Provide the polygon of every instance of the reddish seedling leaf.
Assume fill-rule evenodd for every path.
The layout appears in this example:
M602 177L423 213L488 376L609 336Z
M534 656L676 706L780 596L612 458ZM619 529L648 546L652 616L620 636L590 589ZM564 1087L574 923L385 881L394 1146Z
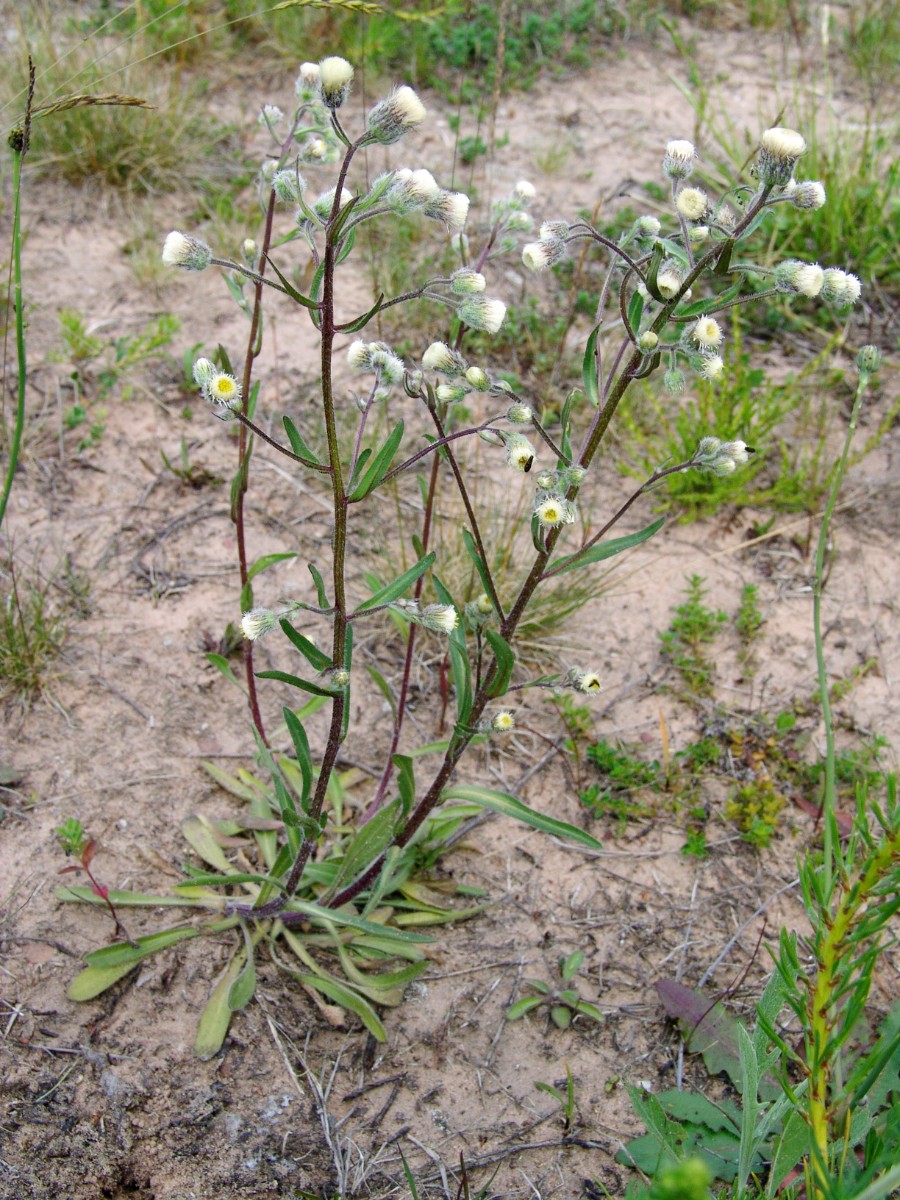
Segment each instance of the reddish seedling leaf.
M79 872L82 868L80 865L70 865L59 869L58 873L60 874L75 873Z
M86 870L92 861L96 848L96 844L93 839L89 839L84 846L82 851L81 858L82 865Z
M91 887L95 895L108 902L109 894L109 888L94 881L92 881Z
M817 821L821 820L822 812L819 806L801 795L795 794L791 797L794 804ZM847 837L851 834L853 826L853 816L844 810L835 810L835 816L840 836Z

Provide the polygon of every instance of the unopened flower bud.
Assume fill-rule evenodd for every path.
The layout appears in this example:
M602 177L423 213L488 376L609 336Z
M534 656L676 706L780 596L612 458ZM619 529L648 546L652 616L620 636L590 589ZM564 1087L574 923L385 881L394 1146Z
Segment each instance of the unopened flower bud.
M165 265L178 267L185 270L202 270L210 265L212 254L210 247L200 240L177 231L172 231L166 237L162 253L162 260Z
M422 365L425 370L434 371L453 377L465 373L467 364L463 357L444 343L439 341L433 343L427 348L422 357Z
M677 368L673 368L665 372L663 379L664 388L672 395L679 395L684 392L686 384L685 376L681 370Z
M536 194L536 189L529 181L521 180L516 183L513 192L516 198L526 202L535 198Z
M860 374L867 376L876 372L880 369L882 361L882 355L880 350L874 344L868 344L861 347L857 355L857 366Z
M461 230L465 225L469 208L469 197L462 193L457 193L444 190L440 190L438 195L428 201L425 205L423 210L426 216L445 222L451 230Z
M562 481L559 472L551 470L543 470L537 476L535 481L537 488L543 491L552 491L556 489Z
M263 106L258 119L260 126L267 129L271 132L275 131L280 123L284 120L284 113L277 105L267 104Z
M643 353L650 353L656 349L659 341L658 335L651 330L646 330L638 339L638 344Z
M489 390L491 386L490 378L482 368L476 366L472 366L467 369L464 374L467 381L472 388L477 391L484 392Z
M587 469L579 464L574 464L564 468L562 473L568 485L574 487L580 487L587 474Z
M804 181L796 184L789 192L790 201L793 206L802 210L816 210L824 206L826 202L826 191L824 185L817 181Z
M518 211L510 214L506 222L506 226L507 230L515 232L529 232L533 227L534 222L528 214L522 211Z
M241 620L241 626L244 637L248 640L254 641L272 631L279 624L275 613L265 608L254 608L243 614Z
M462 302L458 309L458 316L465 324L474 329L482 330L495 335L502 325L506 312L506 305L498 299L491 299L478 296L471 296Z
M217 372L217 368L213 362L207 358L201 357L194 362L192 372L195 383L200 387L204 387Z
M390 385L400 384L405 372L404 362L388 348L379 347L371 353L371 361L372 369L376 371L380 382Z
M638 236L650 238L654 238L659 235L661 228L661 223L657 218L651 215L643 215L636 221L636 231Z
M824 282L824 270L816 264L810 264L797 260L786 260L778 265L775 269L775 278L778 289L784 292L801 294L811 298L818 296L822 289Z
M658 273L656 282L659 293L665 299L670 299L677 294L682 284L682 275L674 261L670 260L663 263Z
M331 188L319 196L313 203L313 208L317 215L325 221L330 220L335 198L335 188ZM338 212L354 199L354 194L346 188L342 188Z
M319 81L323 103L333 111L340 107L347 99L354 72L353 68L347 60L338 56L330 56L319 62L320 77Z
M242 256L247 266L251 269L255 269L259 259L259 246L253 238L248 238L243 241L241 249Z
M493 603L490 598L486 593L481 593L476 599L474 603L479 612L484 615L490 615L493 611Z
M692 245L700 244L708 239L710 232L708 225L700 224L696 224L689 227L688 232Z
M461 269L454 272L451 277L451 289L454 293L464 295L481 293L485 290L486 282L484 275L473 270L467 269Z
M463 400L468 393L468 388L454 384L440 384L435 390L436 397L442 403L457 403Z
M838 308L847 308L854 304L860 297L861 289L860 281L855 275L836 268L827 268L823 274L823 283L821 291L822 298Z
M452 605L432 604L424 607L418 614L419 623L432 631L450 634L455 630L459 619L456 609Z
M299 202L301 193L305 186L305 182L296 170L284 169L276 173L271 182L272 187L276 194L277 199L282 202L295 204Z
M663 171L669 178L685 178L692 173L695 156L695 149L693 144L686 140L672 140L667 143L663 163Z
M509 421L515 424L529 424L532 422L534 415L532 408L528 405L520 402L516 402L507 409L506 416Z
M411 88L404 85L395 90L387 99L380 102L371 109L367 118L367 131L371 139L385 145L393 144L426 118L426 110L416 92Z
M370 370L372 365L372 354L371 345L360 339L356 339L349 347L347 353L347 360L349 365L354 368L360 370Z
M546 268L558 261L564 251L564 242L552 243L541 240L524 245L522 252L522 261L529 270L537 272Z
M310 101L317 95L320 84L321 74L318 64L309 62L305 62L301 64L295 84L295 93L298 99Z

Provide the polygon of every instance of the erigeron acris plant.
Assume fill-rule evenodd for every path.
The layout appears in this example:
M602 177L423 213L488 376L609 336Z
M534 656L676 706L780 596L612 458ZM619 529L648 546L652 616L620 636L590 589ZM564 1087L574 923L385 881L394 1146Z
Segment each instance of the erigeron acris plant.
M686 371L715 381L726 369L722 313L751 300L741 281L762 269L735 256L741 242L779 202L814 208L823 197L820 186L793 181L804 146L799 133L775 128L763 134L754 186L739 184L718 201L688 184L696 153L689 141L669 141L662 166L672 185L672 228L644 216L616 243L584 221L546 220L520 257L535 272L559 262L575 243L592 242L609 260L583 361L581 404L571 394L554 429L544 428L537 397L519 396L486 364L467 360L466 331L498 332L507 306L491 294L490 265L532 228L533 187L523 180L495 207L479 249L463 235L470 201L421 166L387 170L363 193L354 183L355 158L364 148L397 143L427 118L414 90L403 85L369 110L362 133L351 137L339 115L352 86L353 68L343 59L331 57L301 67L293 116L267 104L259 120L276 145L259 175L264 231L242 247L242 261L220 258L198 238L175 230L164 241L163 260L188 272L216 266L252 323L241 376L225 361L197 360L193 375L216 416L239 423L239 466L232 489L232 512L238 531L248 692L261 766L272 774L270 787L245 772L237 780L216 776L249 804L249 816L218 826L194 817L184 831L207 867L175 890L174 900L213 916L95 952L71 989L74 998L92 998L153 952L188 938L234 930L241 935L200 1021L197 1052L208 1057L222 1045L233 1013L248 1003L255 989L254 957L259 948L319 995L356 1013L377 1038L386 1036L375 1006L400 1003L404 986L425 967L415 926L444 922L453 914L413 876L420 862L434 860L460 822L487 806L537 828L595 846L589 835L496 790L458 781L457 766L474 742L512 734L522 693L531 686L569 688L589 697L602 680L587 662L539 679L522 678L515 651L516 633L535 594L548 581L611 557L654 536L663 520L612 539L606 537L640 498L672 473L697 470L725 476L739 470L753 450L740 440L722 440L711 430L688 460L662 466L595 529L577 538L578 497L631 382L658 372L672 393L686 388ZM311 594L258 606L253 584L279 555L249 562L243 520L243 497L249 485L249 449L260 438L330 490L334 524L327 572L310 563ZM261 342L262 298L266 289L302 308L319 333L324 452L318 454L290 416L282 418L286 442L258 424L259 385L251 380ZM459 268L354 314L342 310L340 271L364 222L417 215L444 226L460 254ZM354 630L371 622L404 627L397 689L377 677L394 713L388 752L359 821L348 828L337 760L358 730L351 723L350 693L372 680L353 664ZM370 595L358 595L347 581L348 536L359 506L424 467L416 564ZM484 517L476 511L466 479L465 447L476 437L492 446L497 468L531 495L533 553L512 590L499 585ZM429 782L416 781L413 754L401 753L417 637L445 638L457 710ZM466 517L459 536L483 590L465 605L444 586L431 544L440 462L450 470ZM450 333L426 347L418 363L401 360L390 345L361 336L374 315L398 305L425 301L448 310ZM791 261L776 268L770 293L820 294L842 306L856 300L859 283L842 271ZM255 696L258 678L276 678L313 699L282 711L293 754L275 752ZM280 628L298 654L297 674L253 671L253 643ZM311 260L313 279L306 295L291 282L295 242ZM314 754L304 723L307 713L328 708L328 733ZM340 405L357 408L356 429L349 445L342 444L337 416ZM335 366L343 357L356 382L349 400L338 395ZM277 205L290 205L295 224L274 248ZM389 409L394 425L382 441L368 432L378 409ZM327 187L312 187L307 172L328 170ZM113 902L159 904L160 898L119 896ZM460 415L463 400L481 415L468 425ZM241 837L237 868L225 852Z

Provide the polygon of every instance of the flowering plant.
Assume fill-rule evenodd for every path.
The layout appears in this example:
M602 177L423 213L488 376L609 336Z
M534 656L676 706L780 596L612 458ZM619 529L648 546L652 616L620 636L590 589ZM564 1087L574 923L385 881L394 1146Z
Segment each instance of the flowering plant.
M578 538L579 496L630 383L661 371L665 388L680 393L690 373L714 381L726 371L721 315L762 295L818 295L841 307L857 299L859 283L845 272L792 261L775 268L769 292L744 294L744 278L763 269L736 258L739 243L780 203L809 209L825 199L820 184L794 182L804 140L794 131L770 128L762 137L754 186L739 184L718 201L687 183L697 156L690 141L669 141L662 166L671 183L672 229L647 215L615 242L584 221L546 220L520 254L526 268L538 272L561 261L575 244L590 242L609 262L583 359L581 394L572 392L553 429L544 426L536 399L518 395L489 363L470 363L465 351L468 330L497 334L507 313L503 300L487 295L489 265L531 230L535 189L524 180L496 205L479 247L462 233L469 215L469 197L443 187L425 168L388 169L363 192L352 184L356 156L368 146L396 144L425 120L425 108L411 87L401 86L369 110L361 133L352 138L340 116L352 88L353 68L339 57L300 67L293 116L266 104L259 120L275 146L259 174L264 217L261 239L244 242L242 261L219 258L199 238L175 231L164 240L163 261L188 272L217 266L251 323L242 372L201 357L193 375L216 417L239 423L238 468L232 487L232 514L238 530L247 692L260 760L272 783L216 776L249 803L249 814L226 831L196 817L184 831L207 867L176 890L183 905L213 913L211 918L96 951L71 989L77 999L97 995L147 955L186 938L236 929L241 934L201 1021L196 1049L206 1057L219 1050L233 1015L254 995L254 953L261 942L279 963L319 995L355 1012L377 1038L385 1035L376 1006L401 1002L403 986L425 966L415 927L449 918L437 895L409 885L421 863L431 861L465 819L487 807L549 832L595 846L591 836L500 791L458 781L458 767L466 750L485 739L513 735L522 696L533 685L595 695L602 681L588 663L530 680L515 656L516 634L540 586L641 544L660 530L662 519L612 539L607 536L640 498L673 473L696 470L729 476L755 452L741 440L705 436L686 461L662 465L599 526ZM310 563L311 593L271 607L256 604L255 582L281 555L248 561L243 513L252 444L262 440L329 491L334 522L328 571ZM283 441L259 422L260 387L251 378L261 343L263 296L267 289L303 308L319 334L323 449L286 414ZM364 223L417 214L444 226L460 259L459 268L350 315L340 309L342 268ZM396 687L369 666L368 675L389 702L392 720L386 753L359 820L347 822L338 762L361 723L351 704L364 672L352 661L356 631L371 621L403 631L402 662ZM421 519L413 566L362 596L348 574L348 544L357 506L421 468ZM512 589L501 585L484 517L476 511L467 482L466 448L480 440L495 448L497 467L531 494L533 553ZM441 758L428 783L415 780L413 754L403 753L416 648L426 636L444 638L456 709L451 736L427 749ZM450 594L431 547L441 464L451 473L466 517L459 536L480 590L472 599ZM379 312L425 300L450 310L449 331L409 364L384 342L358 337ZM262 716L256 687L258 679L276 679L301 693L305 703L281 713L292 752L279 752ZM255 671L253 644L280 629L298 655L298 672ZM342 360L359 383L351 396L358 415L349 445L341 436L339 381ZM297 289L280 247L303 245L313 273L307 295ZM252 836L254 868L237 870L225 853L235 833ZM378 410L405 411L382 440L370 436ZM275 244L277 205L293 210L292 232ZM335 170L326 190L316 193L301 171ZM424 417L428 442L410 447L407 424ZM311 738L308 718L326 708L327 730ZM311 633L325 627L324 649ZM473 424L463 399L480 413Z

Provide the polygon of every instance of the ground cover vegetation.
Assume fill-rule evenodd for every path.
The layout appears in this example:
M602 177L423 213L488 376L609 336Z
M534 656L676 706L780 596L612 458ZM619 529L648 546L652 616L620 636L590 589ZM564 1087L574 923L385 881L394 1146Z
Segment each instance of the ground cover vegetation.
M820 131L774 123L744 147L722 130L696 87L698 129L723 152L711 165L685 136L660 142L662 184L648 180L646 211L565 214L534 220L535 186L524 178L476 215L461 181L497 147L492 111L503 87L584 66L592 45L620 49L638 25L690 53L669 12L649 5L629 13L587 0L540 11L516 4L386 12L367 2L288 8L267 18L238 4L89 9L71 29L88 37L65 55L41 5L18 29L33 62L10 85L24 117L11 132L10 332L18 366L15 395L3 412L3 609L0 668L14 704L45 689L67 625L89 601L76 571L23 562L6 518L20 463L47 436L26 420L28 279L23 270L22 165L68 180L99 179L136 199L178 186L185 225L157 231L162 266L175 273L218 272L246 325L226 343L192 329L182 360L171 355L180 322L165 311L127 335L94 330L79 309L62 308L55 355L69 373L58 438L70 456L102 464L108 405L153 400L152 370L170 371L183 391L183 420L214 419L234 461L227 500L241 578L234 621L209 639L207 659L246 702L248 768L203 767L234 802L223 817L189 816L180 828L192 856L174 887L152 893L105 884L90 825L73 816L58 825L59 848L71 859L57 897L104 910L117 940L91 952L68 992L73 1001L95 1001L153 957L198 939L230 940L230 956L196 1019L195 1054L213 1060L257 994L263 963L303 987L322 1013L350 1013L377 1044L429 965L428 945L485 912L491 889L457 881L446 859L474 822L493 812L589 852L664 812L683 828L683 855L704 860L724 829L764 855L795 808L816 816L821 837L799 857L798 876L808 931L780 930L768 982L750 1021L728 1017L719 996L663 979L660 1000L712 1077L724 1072L732 1095L711 1099L681 1087L654 1095L633 1076L626 1088L647 1133L621 1148L616 1161L641 1172L650 1197L887 1197L900 1186L897 1078L900 1036L896 1005L871 1028L866 1003L889 947L898 900L900 809L882 741L862 738L832 710L868 670L830 681L821 613L833 527L846 472L881 445L896 419L896 402L857 433L866 400L887 373L876 345L898 285L887 117L872 104L860 153ZM730 637L745 677L754 678L766 619L751 583L721 610L694 574L659 638L659 688L698 716L698 737L674 750L661 720L661 757L592 734L603 671L581 645L559 667L574 615L610 588L607 560L651 543L666 523L746 508L809 517L817 691L773 712L723 703L716 678L723 637ZM279 571L298 551L254 552L250 513L263 445L326 504L330 529L307 560L308 584L284 596ZM565 731L566 764L587 819L575 823L489 783L489 758L553 709ZM256 127L267 148L249 165L239 127L208 116L203 70L249 48L287 58L306 47L292 97L262 102ZM371 92L360 116L353 63L445 92L458 107L453 157L371 176L357 167L365 151L416 139L429 117L410 84ZM529 978L505 1016L566 1031L605 1019L586 991L581 950L560 956L554 978ZM310 321L318 344L314 406L278 408L257 369L276 322ZM873 2L847 29L863 79L889 57L891 13ZM182 433L159 456L173 482L200 491L222 484ZM356 767L374 696L388 705L390 729L375 772ZM579 1126L577 1083L566 1060L564 1078L534 1086L557 1103L564 1138ZM804 364L775 380L758 360L789 335L804 347ZM610 454L628 488L602 505L592 482ZM413 700L419 662L438 678L430 719ZM148 118L139 64L153 55L156 112ZM317 1107L337 1164L340 1142L321 1083ZM527 281L515 306L496 296L513 269ZM360 552L360 533L389 525L380 550ZM779 22L776 10L754 4L746 17L763 28ZM808 13L789 7L789 36L808 33ZM345 1167L332 1194L362 1194ZM835 367L835 349L846 342L861 350ZM825 750L811 757L808 742L821 723ZM425 1185L403 1161L411 1195ZM869 328L853 324L865 294Z

